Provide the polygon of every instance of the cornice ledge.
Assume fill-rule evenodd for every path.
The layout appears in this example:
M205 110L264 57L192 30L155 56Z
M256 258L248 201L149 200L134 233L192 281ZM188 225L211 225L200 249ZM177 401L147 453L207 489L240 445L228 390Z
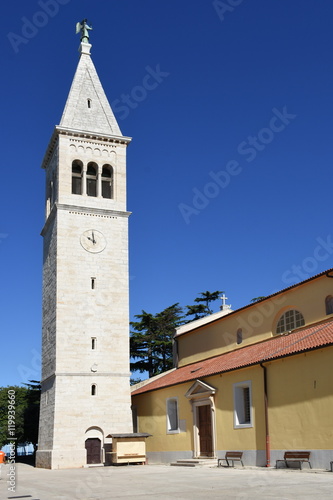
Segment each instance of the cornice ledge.
M95 132L83 131L81 130L64 127L57 125L54 130L48 145L44 156L42 161L41 168L45 169L50 158L52 154L57 141L59 135L70 135L74 137L78 137L87 139L91 139L110 143L119 144L124 144L128 145L132 141L132 137L103 134L99 134Z
M86 213L96 215L109 216L124 217L128 218L131 214L131 212L118 210L84 207L75 205L63 204L57 203L56 205L58 210L71 211L82 213Z
M107 142L112 142L126 144L130 143L132 139L131 137L97 133L92 131L82 131L82 130L65 127L59 125L54 128L59 134L68 135L85 138L90 139L94 139L101 140Z

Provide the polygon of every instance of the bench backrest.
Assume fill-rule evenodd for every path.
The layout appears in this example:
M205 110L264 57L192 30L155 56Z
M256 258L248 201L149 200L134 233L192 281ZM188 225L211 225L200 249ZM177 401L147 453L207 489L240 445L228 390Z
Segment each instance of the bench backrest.
M225 457L228 458L240 458L238 459L242 458L243 452L235 451L227 451Z
M284 457L286 459L309 459L310 455L310 452L306 451L297 451L293 452L291 451L287 451L289 452L285 452Z

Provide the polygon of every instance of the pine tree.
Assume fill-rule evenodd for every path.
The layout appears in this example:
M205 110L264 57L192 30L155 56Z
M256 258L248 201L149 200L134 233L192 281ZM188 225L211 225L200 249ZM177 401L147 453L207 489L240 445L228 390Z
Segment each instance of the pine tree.
M138 320L131 323L132 330L130 341L130 352L132 360L131 367L131 371L148 372L149 378L173 367L173 357L172 353L173 345L173 337L176 329L182 322L182 308L177 303L154 315L143 310L141 314L135 316Z
M205 292L201 292L199 297L195 298L194 300L197 304L186 306L187 310L186 316L195 316L189 321L192 321L206 316L213 313L213 311L210 306L210 303L216 301L220 296L224 292L220 291L211 292L207 291Z

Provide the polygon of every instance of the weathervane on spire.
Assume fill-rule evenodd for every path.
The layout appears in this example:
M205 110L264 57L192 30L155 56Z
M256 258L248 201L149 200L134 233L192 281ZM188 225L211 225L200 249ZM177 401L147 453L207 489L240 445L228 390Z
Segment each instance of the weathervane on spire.
M81 42L85 43L89 43L89 31L93 29L92 27L88 25L88 21L87 18L76 24L76 34L80 32L81 32L81 39L80 37Z

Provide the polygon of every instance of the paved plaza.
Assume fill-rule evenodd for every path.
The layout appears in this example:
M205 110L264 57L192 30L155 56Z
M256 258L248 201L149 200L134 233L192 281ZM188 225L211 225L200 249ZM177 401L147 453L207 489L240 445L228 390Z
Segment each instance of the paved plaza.
M201 467L191 468L162 465L103 467L60 470L37 469L25 464L16 464L16 491L8 491L9 465L1 465L0 499L60 500L159 499L185 500L232 499L242 500L253 499L312 499L317 498L321 500L333 498L333 473L328 471L288 470L249 468L233 468Z

